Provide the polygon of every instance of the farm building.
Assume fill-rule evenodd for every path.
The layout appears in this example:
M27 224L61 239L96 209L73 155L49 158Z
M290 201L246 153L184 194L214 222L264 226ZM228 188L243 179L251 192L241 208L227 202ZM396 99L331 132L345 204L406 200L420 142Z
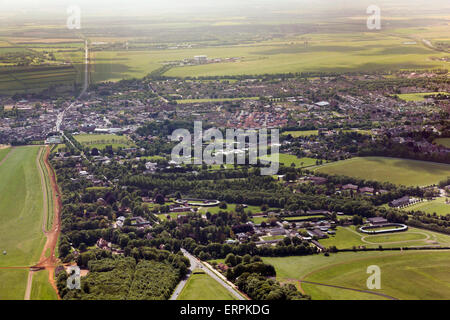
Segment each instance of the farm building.
M392 201L388 204L392 207L399 207L407 205L410 203L410 198L409 196L405 196L403 197Z
M372 218L368 218L368 222L372 225L383 225L388 223L388 220L384 218L380 217L374 217Z

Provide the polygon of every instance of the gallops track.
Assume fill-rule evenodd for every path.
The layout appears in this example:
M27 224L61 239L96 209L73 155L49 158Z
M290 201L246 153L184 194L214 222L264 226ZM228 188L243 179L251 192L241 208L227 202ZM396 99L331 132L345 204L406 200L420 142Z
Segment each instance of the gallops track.
M56 182L56 175L48 160L50 152L50 148L47 146L45 150L44 161L45 168L42 168L39 163L40 156L42 151L39 152L37 162L38 168L40 172L41 184L43 188L44 206L45 215L42 229L47 239L40 256L39 262L33 266L29 267L30 271L29 272L26 290L24 299L29 301L31 293L32 280L34 272L38 272L40 270L47 270L49 275L49 282L55 291L59 299L60 299L54 277L55 273L55 269L58 263L58 259L55 254L56 247L60 232L61 221L60 216L62 206L59 188ZM53 214L52 228L48 231L46 231L46 226L47 216L51 210L47 206L47 199L48 195L45 189L45 179L43 170L46 170L49 175L53 200L54 209L53 207L54 216ZM50 255L46 258L46 253L49 249Z
M56 181L56 175L48 160L50 149L47 145L46 149L46 153L44 157L44 164L49 175L52 192L51 195L53 197L54 211L52 227L48 232L44 230L47 240L42 251L39 262L34 266L32 268L46 269L49 274L49 281L57 294L58 294L56 283L54 277L56 265L58 264L58 259L55 254L56 247L61 228L61 212L62 204L60 191ZM50 250L50 256L46 257L45 255L48 249ZM50 213L48 209L46 214Z

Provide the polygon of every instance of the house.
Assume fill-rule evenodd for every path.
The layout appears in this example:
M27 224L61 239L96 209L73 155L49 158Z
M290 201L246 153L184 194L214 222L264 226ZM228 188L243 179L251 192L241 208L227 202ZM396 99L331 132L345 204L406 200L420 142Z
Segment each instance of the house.
M286 230L283 228L273 228L269 230L270 235L273 236L285 235L286 234Z
M139 216L137 217L135 217L131 218L131 225L137 227L142 227L151 226L150 222Z
M387 224L388 222L388 220L384 218L380 217L372 217L374 218L369 218L367 219L370 224L374 226Z
M307 232L312 238L316 237L320 239L327 238L328 236L320 230L318 229L315 229L311 230L307 230Z
M111 243L108 242L102 238L100 238L97 242L96 244L98 248L105 250L110 249L111 249Z
M345 184L347 185L343 185L341 189L344 190L351 190L356 191L358 190L358 186L351 184Z
M314 176L310 177L309 177L308 181L309 179L313 184L318 185L323 185L327 183L329 181L325 178L323 177L319 177Z
M363 194L373 195L374 193L374 188L368 187L364 187L360 189L359 188L359 192Z

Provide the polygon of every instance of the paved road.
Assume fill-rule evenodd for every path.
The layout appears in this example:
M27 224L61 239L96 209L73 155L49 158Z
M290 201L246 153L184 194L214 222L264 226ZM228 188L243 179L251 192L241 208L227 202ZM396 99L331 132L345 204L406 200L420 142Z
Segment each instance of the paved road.
M228 291L238 300L247 300L242 296L233 288L219 277L215 273L205 266L204 266L202 262L186 251L187 250L182 249L181 250L185 257L187 257L191 263L190 272L187 277L180 282L170 299L171 300L176 300L186 284L190 276L195 269L200 269L210 276L220 284Z
M87 40L85 43L85 64L84 81L82 90L78 96L76 100L76 101L71 104L65 109L60 112L57 117L56 126L56 130L57 132L61 132L60 128L64 118L65 112L74 106L77 102L86 92L88 88L89 80L89 75L88 71L89 67L89 50Z

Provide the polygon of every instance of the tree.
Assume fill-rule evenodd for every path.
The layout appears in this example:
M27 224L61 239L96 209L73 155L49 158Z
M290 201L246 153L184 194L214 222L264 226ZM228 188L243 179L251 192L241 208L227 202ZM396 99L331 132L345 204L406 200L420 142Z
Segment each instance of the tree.
M226 257L224 262L226 262L224 263L230 266L233 267L237 264L236 257L233 253L229 253Z
M162 205L165 203L165 199L163 195L161 194L157 194L155 198L155 203Z

